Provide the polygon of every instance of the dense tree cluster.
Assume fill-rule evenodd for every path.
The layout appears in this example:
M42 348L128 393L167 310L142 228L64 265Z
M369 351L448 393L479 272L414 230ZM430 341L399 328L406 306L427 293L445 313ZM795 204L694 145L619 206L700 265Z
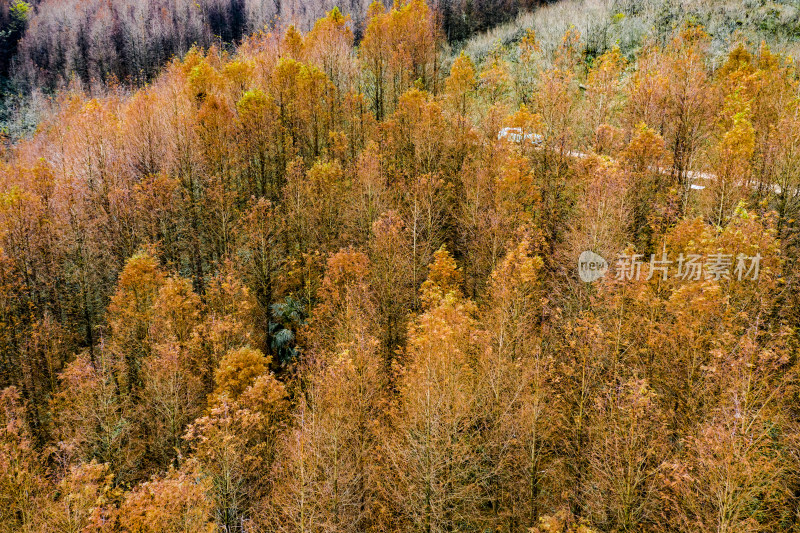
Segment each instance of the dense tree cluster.
M650 42L630 61L614 49L589 62L581 35L571 29L551 54L530 33L510 50L497 48L479 65L464 53L442 62L443 26L424 0L410 0L387 10L374 2L358 45L347 17L335 8L306 32L294 28L247 37L235 52L194 48L139 91L92 98L77 90L60 94L58 108L31 138L5 149L0 166L0 530L33 532L478 531L524 532L657 531L691 532L800 531L798 372L798 219L800 208L798 71L791 60L742 42L720 66L709 60L709 36L697 25L678 28L667 43ZM614 259L619 252L761 256L759 279L613 279L585 285L574 267L583 249Z
M29 26L19 46L19 53L16 59L16 78L27 87L54 89L68 84L74 76L84 87L100 86L113 81L139 83L149 80L175 55L184 55L192 45L209 46L216 41L229 42L240 40L246 29L245 0L205 0L198 2L191 0L158 0L110 2L106 0L44 0L39 2L30 18Z
M552 3L554 0L432 0L431 5L439 15L443 31L447 39L451 41L460 41L467 38L473 34L514 18L518 14L544 4Z
M99 88L114 81L139 85L153 78L172 57L184 55L192 45L208 47L213 44L238 43L244 36L265 29L293 24L302 31L311 30L315 21L335 7L351 17L351 25L357 39L364 33L370 4L369 0L348 0L344 2L321 0L294 2L287 0L132 0L117 1L99 0L42 0L28 4L16 0L10 4L0 3L0 26L8 27L8 36L0 36L1 57L6 64L0 63L0 73L7 73L10 62L17 52L17 43L28 25L15 60L15 78L22 87L54 89L66 86L75 78L84 88ZM504 2L437 0L431 4L448 38L458 40L498 23L535 4L532 0L508 0ZM382 3L390 7L392 3L387 0Z
M22 1L0 3L0 76L8 77L11 65L11 61L17 52L18 43L24 34L27 27L28 18L30 14L30 4Z

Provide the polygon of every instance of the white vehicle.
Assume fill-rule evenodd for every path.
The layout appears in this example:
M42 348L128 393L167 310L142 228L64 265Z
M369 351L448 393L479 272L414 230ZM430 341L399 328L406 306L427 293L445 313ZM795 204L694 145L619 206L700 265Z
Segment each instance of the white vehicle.
M498 132L498 139L507 139L515 143L522 144L523 140L523 132L521 128L511 127L505 127ZM524 140L538 146L542 144L543 140L542 134L528 133L524 135Z

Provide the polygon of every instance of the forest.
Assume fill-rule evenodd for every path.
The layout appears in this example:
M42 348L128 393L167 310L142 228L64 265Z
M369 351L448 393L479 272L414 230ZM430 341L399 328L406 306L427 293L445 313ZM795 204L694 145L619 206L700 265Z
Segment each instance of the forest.
M800 278L800 74L792 56L789 6L767 27L764 1L736 31L695 15L640 22L665 13L629 3L565 0L455 43L439 2L399 0L390 7L374 1L358 15L333 6L313 23L252 27L223 8L215 21L229 36L179 22L182 2L43 2L0 12L0 24L15 24L21 39L0 33L10 77L23 56L57 60L60 35L48 29L43 3L101 18L149 10L175 26L148 25L135 54L108 66L148 73L139 79L112 79L62 58L28 80L49 95L31 133L0 142L0 532L249 533L264 532L723 533L800 531ZM92 26L95 38L117 38L106 26ZM163 29L171 44L151 38Z
M342 2L327 0L77 0L3 0L0 4L0 75L13 78L19 88L29 91L36 88L50 91L67 86L74 81L96 93L111 83L142 84L154 78L171 58L184 55L193 44L206 48L214 44L225 48L235 46L246 36L264 28L294 24L301 32L310 30L315 22L335 7L350 17L349 27L358 41L363 34L370 0L349 0ZM443 32L448 40L459 40L511 18L519 12L541 2L537 0L436 0L431 6ZM390 0L384 0L385 7L391 7Z

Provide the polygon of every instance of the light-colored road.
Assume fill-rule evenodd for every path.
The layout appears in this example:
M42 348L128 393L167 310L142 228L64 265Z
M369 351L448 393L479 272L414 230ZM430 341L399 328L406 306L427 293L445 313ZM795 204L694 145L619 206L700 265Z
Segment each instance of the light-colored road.
M695 171L687 171L686 175L688 179L690 189L695 190L703 190L707 187L701 183L707 183L714 180L716 176L710 173ZM500 130L498 134L498 139L506 139L517 144L523 143L523 131L519 128L506 127ZM524 141L531 142L536 148L541 148L543 142L543 138L540 134L529 133L524 135ZM580 159L586 158L590 154L574 151L567 151L566 155ZM780 186L776 184L771 187L776 194L780 194L782 190ZM666 174L672 171L670 169L659 169L659 172ZM750 184L751 187L756 187L756 184Z

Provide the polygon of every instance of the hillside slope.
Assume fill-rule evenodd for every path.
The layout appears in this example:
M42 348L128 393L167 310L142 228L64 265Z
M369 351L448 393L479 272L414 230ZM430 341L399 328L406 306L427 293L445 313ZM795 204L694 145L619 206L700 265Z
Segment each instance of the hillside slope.
M756 45L763 41L777 51L794 56L800 49L800 3L794 0L569 0L562 0L524 14L512 21L470 38L464 46L472 58L483 58L494 45L506 45L519 41L529 29L534 30L543 47L549 51L555 50L567 28L573 27L580 33L585 43L585 50L588 56L595 57L617 45L625 56L630 57L650 39L664 45L675 29L687 23L700 24L711 36L712 54L718 60L729 50L732 43L744 40Z

